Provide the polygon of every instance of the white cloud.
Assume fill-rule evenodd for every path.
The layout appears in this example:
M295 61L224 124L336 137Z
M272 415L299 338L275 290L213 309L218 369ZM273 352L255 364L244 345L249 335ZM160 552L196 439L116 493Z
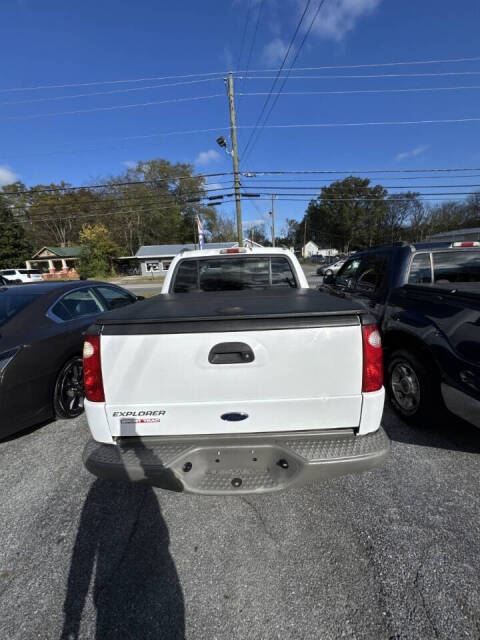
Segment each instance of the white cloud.
M401 152L396 155L395 160L399 161L404 159L417 157L425 152L429 149L430 145L421 144L409 151Z
M222 185L219 183L211 182L207 182L206 185L207 190L211 191L216 190L220 190L222 189Z
M328 0L321 9L317 18L312 28L312 32L321 37L338 41L342 40L348 32L354 29L358 20L365 15L372 12L378 7L382 0ZM309 26L312 16L312 12L317 8L311 8L310 16L306 16L305 24Z
M221 58L227 69L233 69L234 67L234 59L233 55L231 51L228 47L224 47L221 57Z
M128 168L134 168L138 165L137 164L135 161L127 160L128 161L123 161L122 164Z
M275 65L282 62L286 53L288 46L288 44L278 37L277 37L272 40L265 46L263 50L262 57L265 63L269 65ZM294 56L294 47L290 49L289 60L293 54Z
M253 220L243 221L243 227L248 229L252 227L263 226L266 224L264 219L255 219Z
M218 162L221 157L220 153L213 149L208 150L200 152L197 156L195 160L195 164L200 165L205 165L209 164L213 162Z
M16 182L20 177L12 171L9 167L4 166L0 166L0 187Z

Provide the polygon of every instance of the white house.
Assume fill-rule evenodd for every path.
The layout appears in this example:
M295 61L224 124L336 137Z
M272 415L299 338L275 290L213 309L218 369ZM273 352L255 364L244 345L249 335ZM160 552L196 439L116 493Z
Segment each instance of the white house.
M311 240L306 243L302 249L302 258L310 258L313 256L320 256L325 257L330 256L334 256L338 255L338 250L334 248L328 247L325 245L318 245L313 241Z
M198 244L189 244L159 245L149 245L141 246L134 256L125 256L117 259L118 262L124 264L128 263L130 264L134 263L136 270L140 272L142 276L164 276L168 269L173 258L181 252L199 249ZM238 246L238 242L225 242L221 243L205 243L204 249L214 249L233 248ZM261 247L263 246L247 238L244 238L244 246L249 247Z

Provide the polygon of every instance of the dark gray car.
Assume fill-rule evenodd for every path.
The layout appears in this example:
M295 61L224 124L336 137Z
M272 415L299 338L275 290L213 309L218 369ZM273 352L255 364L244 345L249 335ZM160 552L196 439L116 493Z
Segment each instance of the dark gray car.
M136 302L138 298L124 289L107 283L92 281L77 281L73 282L48 282L21 287L15 286L0 287L0 438L54 417L72 418L78 416L83 410L83 382L82 357L83 333L98 315L104 312Z

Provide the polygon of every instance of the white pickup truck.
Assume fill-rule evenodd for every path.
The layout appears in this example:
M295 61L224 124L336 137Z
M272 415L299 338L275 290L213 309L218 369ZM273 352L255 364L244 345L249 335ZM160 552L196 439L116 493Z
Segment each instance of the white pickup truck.
M370 469L380 464L388 454L389 440L381 425L384 398L381 340L373 319L357 303L340 299L309 289L303 270L292 253L279 249L227 249L185 252L172 261L161 295L102 316L89 331L84 346L85 409L93 438L84 449L84 465L98 477L142 482L167 489L202 494L233 494L269 492L323 478Z

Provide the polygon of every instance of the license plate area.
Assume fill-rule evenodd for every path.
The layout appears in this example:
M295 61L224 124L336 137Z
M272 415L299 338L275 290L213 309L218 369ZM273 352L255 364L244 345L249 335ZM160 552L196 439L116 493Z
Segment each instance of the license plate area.
M280 447L273 445L248 446L236 445L237 446L203 447L192 449L176 460L171 466L188 489L204 493L227 493L231 494L256 491L261 492L281 488L288 485L301 468L296 459Z

